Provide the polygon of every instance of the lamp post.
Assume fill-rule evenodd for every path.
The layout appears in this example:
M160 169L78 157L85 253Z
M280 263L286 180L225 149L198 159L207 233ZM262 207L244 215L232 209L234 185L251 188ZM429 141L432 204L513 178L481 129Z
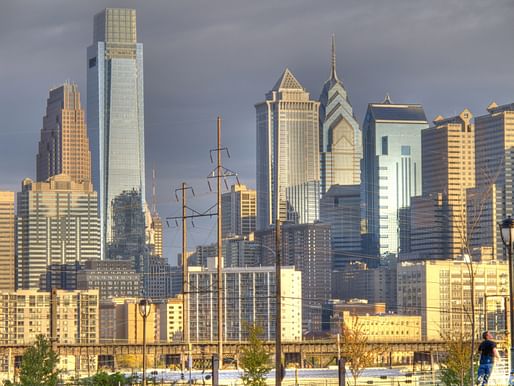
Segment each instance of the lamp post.
M512 252L514 237L514 220L509 216L500 223L499 225L501 238L504 245L507 249L509 268L509 294L510 300L509 304L510 324L510 378L513 379L514 369L514 341L513 337L514 329L514 316L513 312L514 306L514 276L512 256Z
M150 313L151 309L151 302L147 299L141 299L139 303L139 312L143 320L143 361L142 382L142 386L146 386L146 320Z

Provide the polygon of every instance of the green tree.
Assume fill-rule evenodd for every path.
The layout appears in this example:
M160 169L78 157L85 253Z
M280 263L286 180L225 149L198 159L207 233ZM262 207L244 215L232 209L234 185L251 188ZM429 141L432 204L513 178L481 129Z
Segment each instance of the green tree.
M250 344L241 351L240 364L244 374L241 377L244 385L249 386L266 386L266 375L270 372L271 368L270 356L263 345L260 338L263 333L262 327L255 324L246 326L249 336L248 340Z
M51 343L43 335L39 335L36 339L35 345L27 349L22 357L20 372L20 382L15 384L9 381L3 383L7 386L56 386L58 382L59 370L56 369L58 362L58 355L52 350Z
M91 377L80 381L79 384L81 386L109 386L130 385L130 381L121 374L117 372L118 373L109 374L105 372L99 372Z
M472 346L470 340L465 337L463 333L457 336L447 339L448 343L448 348L446 360L441 364L440 379L441 383L446 386L468 386L472 385L472 369L469 357L473 357Z

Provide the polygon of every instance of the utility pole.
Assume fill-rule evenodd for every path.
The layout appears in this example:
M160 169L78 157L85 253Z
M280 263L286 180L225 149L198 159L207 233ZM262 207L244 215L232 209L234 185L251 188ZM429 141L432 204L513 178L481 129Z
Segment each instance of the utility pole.
M166 220L175 220L176 223L180 219L182 223L182 256L181 261L182 267L183 289L182 293L183 297L183 308L182 312L183 330L183 339L184 348L187 349L188 357L184 362L188 365L193 362L190 359L191 352L190 335L189 306L190 287L188 263L187 238L187 220L188 218L192 219L202 217L211 217L216 214L211 212L212 207L201 213L187 206L187 192L189 189L194 197L194 189L186 184L188 183L183 182L180 188L175 189L175 196L177 201L179 201L178 192L181 192L182 210L181 216L167 217ZM192 214L187 214L188 209Z
M276 323L275 332L276 336L275 343L275 359L276 365L275 372L276 378L275 385L280 386L282 383L282 375L281 334L282 329L281 326L281 251L280 249L281 243L280 220L278 214L275 224L275 242L276 264Z
M221 117L217 116L217 147L210 150L211 161L212 163L212 153L216 152L217 159L216 166L213 171L209 174L208 179L216 178L217 192L217 201L216 205L217 209L217 278L217 300L218 316L217 320L218 326L218 356L220 369L223 368L223 318L224 314L223 301L223 266L222 243L222 235L221 186L221 179L228 177L235 177L239 185L239 181L236 173L222 166L222 153L224 150L229 158L230 156L227 148L221 146ZM227 185L226 180L225 181L225 185Z
M217 255L218 299L218 338L219 344L218 353L221 364L221 368L223 368L223 310L223 278L222 274L223 270L222 241L222 222L221 199L221 168L222 164L221 157L221 118L219 115L217 118L217 168L218 172L216 173L217 187L217 249L218 257Z

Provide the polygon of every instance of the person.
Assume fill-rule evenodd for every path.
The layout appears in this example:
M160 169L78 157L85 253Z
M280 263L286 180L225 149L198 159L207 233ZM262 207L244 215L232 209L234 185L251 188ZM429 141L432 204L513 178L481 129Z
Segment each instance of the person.
M483 386L488 385L489 378L491 375L495 361L499 359L499 355L496 347L496 343L492 341L493 337L489 331L485 331L482 335L484 341L479 345L478 350L480 353L480 362L478 370L478 380L479 384Z

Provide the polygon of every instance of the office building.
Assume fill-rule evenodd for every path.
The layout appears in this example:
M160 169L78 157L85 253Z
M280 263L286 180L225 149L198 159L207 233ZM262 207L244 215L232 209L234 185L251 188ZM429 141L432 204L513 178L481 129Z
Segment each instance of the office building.
M466 190L475 186L475 132L471 112L465 108L459 115L445 119L439 115L434 121L434 126L422 131L422 156L423 196L417 200L413 199L411 207L411 252L422 258L429 255L433 258L460 258L465 254L469 254L469 249L466 241L467 229ZM443 236L440 240L432 240L434 233ZM441 253L435 253L434 248L442 248Z
M116 297L138 297L142 295L143 285L141 275L135 271L131 262L127 261L104 260L102 261L89 261L85 262L84 267L77 274L77 285L78 289L83 290L98 289L101 301Z
M69 290L78 290L77 279L78 272L83 268L84 263L78 262L72 262L74 263L62 264L56 263L48 265L45 273L41 275L39 289L42 291L50 292L54 289Z
M251 268L227 268L223 269L224 281L223 296L225 300L223 317L224 337L227 341L245 341L248 337L247 324L256 324L262 327L263 331L262 339L266 341L273 340L275 336L276 305L275 298L275 267L253 267ZM217 270L192 267L189 273L191 286L197 290L190 294L189 304L190 336L192 341L217 341L217 298L211 293L217 282ZM281 270L282 318L282 341L301 341L302 337L301 306L301 297L302 289L301 274L292 267L285 267Z
M22 181L22 191L18 193L17 204L17 285L19 289L39 288L41 275L47 273L47 266L54 264L71 264L88 260L100 260L100 230L97 210L98 206L97 195L93 190L91 181L76 182L66 175L56 175L43 182L34 182L27 178Z
M321 327L321 306L323 302L331 298L331 261L332 257L330 225L319 223L313 224L284 224L281 228L281 261L283 265L293 266L301 272L302 282L302 309L303 329L309 331L319 331ZM268 229L267 231L257 232L255 236L257 242L260 246L261 264L265 266L274 266L276 261L275 246L275 229Z
M37 336L42 334L48 338L52 337L51 302L55 299L56 307L54 338L60 343L97 343L99 338L99 296L97 290L85 291L72 291L56 290L52 292L42 292L35 289L21 290L0 292L0 324L3 328L0 337L0 344L4 345L23 344L33 344Z
M448 260L426 260L413 262L402 262L398 264L397 276L398 288L398 313L405 315L416 315L421 316L422 324L422 338L430 340L439 340L443 337L450 337L459 334L471 334L471 283L469 267L469 263L464 261ZM508 275L508 264L503 261L491 261L473 262L475 291L476 329L477 339L483 329L504 330L505 311L504 302L509 290Z
M176 342L182 340L183 322L182 318L183 316L183 298L181 294L176 297L167 299L158 305L160 316L160 340L164 342Z
M131 298L115 299L112 300L115 305L115 314L116 342L134 344L139 344L143 343L143 318L139 311L139 303L140 299L136 298L130 299ZM160 317L158 305L153 303L149 305L150 311L146 320L146 343L154 343L160 341Z
M155 256L149 256L143 277L144 289L144 295L155 301L160 301L164 299L175 297L182 292L182 280L183 282L182 269L179 267L171 266L166 259Z
M15 215L15 211L14 192L0 191L0 265L2 266L2 270L0 270L0 291L15 291L15 245L15 232L16 228Z
M114 240L114 204L117 198L124 194L136 194L138 199L131 208L137 217L143 210L145 195L144 122L143 57L143 44L137 41L136 24L136 10L108 8L94 16L93 44L87 49L87 118L92 154L93 177L95 189L99 192L102 242L102 258L111 257L106 249ZM134 230L138 235L140 230Z
M222 194L222 238L237 236L247 236L256 230L256 191L248 188L244 185L240 184L231 185L231 191L226 193Z
M84 111L81 106L80 95L77 84L66 83L56 88L51 89L47 101L46 115L43 119L43 125L37 158L37 181L45 181L50 177L60 174L67 174L74 182L91 182L91 156L85 120Z
M468 224L472 222L476 225L468 227L468 237L471 241L471 247L475 249L483 247L492 247L494 256L501 259L505 258L506 252L502 242L497 224L514 212L513 197L514 182L512 175L512 166L514 162L514 103L500 106L493 102L487 107L487 114L475 118L475 175L476 189L472 189L468 194Z
M427 128L428 124L422 106L417 104L393 104L388 95L382 103L369 103L363 126L363 141L364 147L363 170L363 182L367 240L366 250L369 254L400 254L400 238L403 228L408 228L404 234L408 234L409 223L399 222L400 218L406 220L410 218L409 214L411 197L421 195L422 162L421 155L421 130Z
M362 156L362 133L355 117L345 88L336 71L336 60L335 37L332 37L332 56L330 77L324 84L320 97L320 117L320 172L321 194L324 195L332 185L360 185L360 163Z
M332 252L333 252L332 269L339 269L349 262L362 259L361 232L361 198L360 185L341 185L333 184L323 196L320 201L320 221L324 223L330 224L331 228Z
M350 263L344 267L332 272L332 297L336 299L340 299L344 301L352 301L352 299L364 299L371 303L375 304L382 303L386 304L388 311L396 311L397 300L396 263L396 259L382 260L378 267L371 267L367 264L359 261Z
M266 94L266 101L256 104L257 124L257 229L263 230L270 226L278 218L282 221L291 221L295 223L311 223L319 219L319 102L310 99L309 94L287 68L271 91Z

